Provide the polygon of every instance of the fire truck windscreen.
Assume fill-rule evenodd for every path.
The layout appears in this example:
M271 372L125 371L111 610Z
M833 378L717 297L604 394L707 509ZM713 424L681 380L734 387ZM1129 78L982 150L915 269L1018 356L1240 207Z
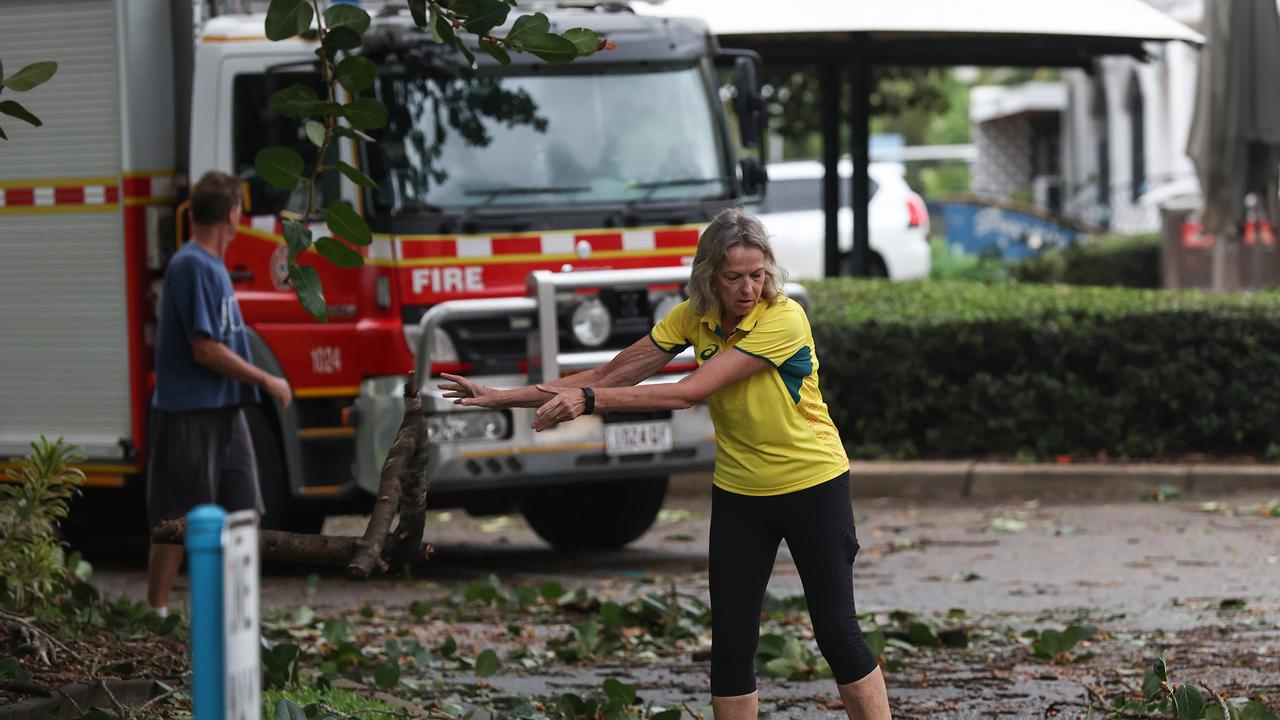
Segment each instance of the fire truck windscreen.
M526 206L693 202L730 197L733 190L715 104L720 102L702 65L690 64L671 68L596 66L579 70L499 75L492 69L471 74L385 75L377 92L390 109L389 123L369 149L371 173L379 185L374 204L378 214L386 216L483 211L487 208Z

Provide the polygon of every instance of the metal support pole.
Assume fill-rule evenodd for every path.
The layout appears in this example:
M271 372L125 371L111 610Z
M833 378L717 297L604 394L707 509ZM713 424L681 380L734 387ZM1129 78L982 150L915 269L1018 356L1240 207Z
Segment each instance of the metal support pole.
M829 277L839 276L840 272L838 213L840 201L838 166L840 150L839 124L840 102L842 92L840 64L828 60L821 67L822 121L822 153L824 169L823 191L822 200L825 218L824 263L824 276Z
M852 210L853 230L852 263L854 276L867 276L870 266L869 225L868 211L870 198L869 157L870 131L870 97L872 90L872 77L869 49L870 39L868 33L855 33L852 38L853 48L853 59L851 65L852 106L849 120L852 167L850 206Z
M189 558L191 621L193 720L221 720L224 716L224 643L222 631L223 587L222 533L228 513L217 505L205 504L196 507L187 514L185 543Z

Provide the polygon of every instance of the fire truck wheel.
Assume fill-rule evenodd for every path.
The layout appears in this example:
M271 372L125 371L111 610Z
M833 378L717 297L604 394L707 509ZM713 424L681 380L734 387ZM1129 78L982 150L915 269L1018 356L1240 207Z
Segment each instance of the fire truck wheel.
M260 486L264 507L261 523L263 529L283 530L302 533L319 533L324 520L323 510L290 497L288 481L282 449L271 413L260 407L246 408L246 416L253 440Z
M653 523L664 501L668 482L666 476L545 488L527 496L521 502L522 514L540 537L558 549L574 550L619 548L640 537Z

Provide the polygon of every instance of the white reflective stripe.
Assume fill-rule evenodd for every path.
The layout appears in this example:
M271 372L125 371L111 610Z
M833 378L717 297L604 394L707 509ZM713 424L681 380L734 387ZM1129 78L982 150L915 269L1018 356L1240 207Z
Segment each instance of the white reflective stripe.
M154 176L150 178L150 196L162 198L174 195L174 180L173 176Z
M633 231L625 231L622 235L622 247L624 251L629 251L652 250L656 248L654 231L648 230L635 230Z
M460 258L469 257L488 257L492 256L492 243L490 237L470 237L456 239L456 256Z
M571 234L556 233L558 234L551 234L543 235L541 241L542 254L570 254L574 253L575 237Z
M263 215L259 216L252 216L250 219L250 226L257 230L268 233L275 233L276 225L276 217L273 215Z
M372 259L377 259L392 260L395 256L395 243L399 242L388 239L375 237L373 241L368 247L368 257Z
M84 191L84 203L88 205L97 204L103 204L105 201L105 188L102 186L87 186Z
M34 191L34 204L38 206L50 206L55 204L55 192L53 187L37 187Z

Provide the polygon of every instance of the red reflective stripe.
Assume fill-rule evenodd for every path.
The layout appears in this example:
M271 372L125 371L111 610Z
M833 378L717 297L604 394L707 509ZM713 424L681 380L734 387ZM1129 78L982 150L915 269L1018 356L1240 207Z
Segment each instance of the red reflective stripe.
M84 204L85 200L85 191L83 187L58 187L54 189L54 201L55 205L75 205Z
M491 242L493 255L517 254L540 254L542 250L541 236L525 236L523 237L494 237Z
M35 190L32 188L24 188L18 189L10 188L5 191L5 203L10 206L21 205L34 205L35 197Z
M404 259L422 258L453 257L457 255L456 241L451 240L444 241L422 242L402 243L402 255Z
M590 244L593 251L621 251L623 248L621 234L614 234L595 235L581 235L577 236L576 240L587 240Z
M699 235L696 230L660 230L654 232L655 247L660 249L686 247L693 251L696 247Z
M123 182L126 197L151 197L151 179L148 177L140 177L130 178L126 177Z
M105 202L110 203L115 203L119 201L119 186L115 185L105 186L104 197Z

